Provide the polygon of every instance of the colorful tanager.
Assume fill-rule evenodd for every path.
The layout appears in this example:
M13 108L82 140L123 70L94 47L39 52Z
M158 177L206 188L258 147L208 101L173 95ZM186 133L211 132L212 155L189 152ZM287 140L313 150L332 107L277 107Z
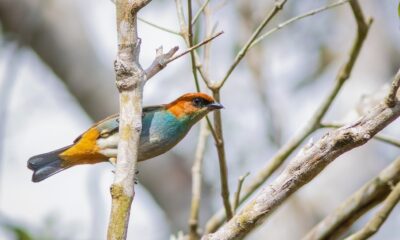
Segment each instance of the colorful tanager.
M215 101L211 96L203 93L188 93L168 104L147 107L143 108L142 127L138 152L138 161L142 161L153 158L168 151L184 138L191 128L197 122L211 111L223 108L223 106ZM75 140L73 144L54 151L34 156L28 160L28 168L34 171L32 178L32 182L39 182L59 172L74 166L84 164L92 164L109 161L114 163L117 156L119 117L118 115L113 115L95 124Z

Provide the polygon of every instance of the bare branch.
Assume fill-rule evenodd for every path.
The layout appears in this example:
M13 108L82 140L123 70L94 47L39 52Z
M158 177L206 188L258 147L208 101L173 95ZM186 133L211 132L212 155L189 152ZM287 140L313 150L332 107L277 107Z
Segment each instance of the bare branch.
M164 68L166 67L166 65L171 61L169 61L178 50L179 48L180 47L176 46L168 51L168 52L164 54L163 52L163 48L161 45L160 47L156 49L156 57L152 63L146 70L146 82Z
M210 132L209 133L207 122L203 119L201 126L196 151L195 158L192 169L192 192L191 211L189 221L189 239L194 240L199 239L198 232L199 218L200 202L201 198L202 176L202 167L204 155L206 149L206 145Z
M226 215L228 220L233 217L233 213L229 198L228 173L224 144L222 125L221 112L216 110L214 113L214 123L216 136L215 141L216 146L217 150L220 169L221 192L222 197ZM213 92L213 97L217 102L221 102L220 96L219 89Z
M235 193L234 197L234 201L232 205L233 213L234 211L234 214L237 209L239 201L241 190L243 183L246 177L249 176L250 173L248 171L246 174L239 177L238 182L237 191Z
M309 145L302 149L298 155L294 157L290 163L272 184L266 187L257 195L255 199L248 203L239 214L235 215L230 221L222 226L218 231L213 234L206 235L203 239L216 239L220 240L235 239L241 238L250 232L258 224L268 216L281 204L296 191L315 177L330 163L338 157L348 151L364 144L380 131L400 116L400 102L396 99L396 105L391 108L386 105L384 101L373 109L359 120L348 125L326 134L313 145Z
M353 194L331 213L327 216L310 231L302 240L318 240L339 238L342 233L344 232L356 221L364 214L385 199L391 190L391 186L397 184L400 180L400 158L398 158L387 167L379 173L379 175L371 180Z
M391 92L390 93L386 99L386 104L390 107L394 106L396 97L397 90L399 89L400 85L400 81L394 81L392 84ZM400 71L398 71L395 78L400 79Z
M192 0L187 0L188 12L188 21L187 40L189 48L193 47L194 43L193 34L193 25L191 24L192 22ZM194 78L197 92L200 92L200 87L198 78L196 65L195 56L193 51L190 52L191 59L192 71Z
M211 0L205 0L205 1L196 13L195 16L194 16L192 21L191 24L194 25L198 19L201 13L202 12L203 12L205 8L206 8L210 1Z
M142 127L142 103L143 89L146 79L146 75L139 62L140 44L140 40L137 33L137 12L143 7L151 1L149 0L116 0L116 9L118 41L118 52L114 67L116 74L116 84L120 93L119 141L117 159L114 182L111 187L112 205L107 237L108 240L117 240L126 239L130 213L131 204L134 197L134 180L136 172L136 168L140 135Z
M367 239L378 231L382 225L386 220L393 209L396 206L400 199L400 183L397 183L397 184L389 195L385 200L382 207L368 222L361 230L352 235L345 239L348 240L362 240Z
M276 1L274 6L273 8L267 15L261 23L256 29L246 43L238 53L236 56L234 61L221 81L212 88L216 89L221 88L229 77L230 75L244 57L246 54L252 43L253 43L264 28L283 7L287 1L288 0L279 0L281 1Z
M210 37L195 45L194 45L183 52L179 54L174 57L171 58L166 61L167 64L177 59L178 58L183 56L190 52L192 52L196 49L206 44L214 39L224 33L225 32L221 31Z
M138 17L138 20L151 26L158 29L175 35L179 35L180 37L181 33L180 32L166 28L167 27L163 27L152 22L146 20L142 18Z
M374 139L400 148L400 141L390 136L389 136L382 134L378 134L374 136ZM344 126L346 124L328 123L321 123L321 128L339 128Z
M367 34L372 21L367 22L356 17L357 23L357 34L347 60L340 69L335 80L335 84L330 91L327 96L316 111L305 127L279 150L268 162L267 165L258 172L253 180L247 184L247 186L243 191L243 197L240 199L239 204L244 202L246 200L271 176L306 138L313 132L318 129L319 129L321 121L332 104L341 89L351 74L354 64L359 54ZM220 210L213 216L209 220L206 225L206 232L209 233L213 232L220 226L221 226L225 218L223 211ZM357 12L357 16L362 15ZM355 11L353 10L354 15L356 15Z
M223 34L223 31L222 31L218 33L189 48L183 52L175 56L172 56L178 51L179 47L177 47L177 46L169 50L170 51L164 54L162 46L157 49L156 52L156 57L154 61L152 63L146 70L146 81L153 77L156 74L164 68L171 62L204 45L211 41L222 34Z
M273 33L281 29L290 24L307 17L312 16L319 13L344 4L350 1L351 0L342 0L335 3L319 8L310 11L302 15L297 16L279 24L275 27L263 34L259 37L251 44L249 48L251 48L263 40L268 36Z

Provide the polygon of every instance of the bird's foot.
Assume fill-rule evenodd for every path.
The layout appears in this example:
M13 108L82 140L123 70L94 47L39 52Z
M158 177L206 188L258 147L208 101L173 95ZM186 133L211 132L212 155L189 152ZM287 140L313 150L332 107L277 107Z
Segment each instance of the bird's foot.
M137 184L139 183L138 176L137 175L139 174L139 170L137 169L135 169L135 172L134 183Z

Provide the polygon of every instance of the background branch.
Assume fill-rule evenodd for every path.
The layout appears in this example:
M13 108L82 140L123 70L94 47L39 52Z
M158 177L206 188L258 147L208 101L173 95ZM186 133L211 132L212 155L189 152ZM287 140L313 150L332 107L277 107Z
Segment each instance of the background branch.
M210 132L209 133L207 122L204 120L202 120L198 140L195 157L192 169L192 192L191 209L189 221L189 239L194 240L199 238L198 232L199 218L200 204L201 198L202 176L202 167L206 145Z
M343 233L356 221L364 214L381 202L388 196L391 190L391 186L396 185L400 180L400 158L398 158L387 167L379 173L379 175L371 180L353 194L338 207L315 226L302 240L315 240L334 239L339 237Z
M400 183L397 183L397 184L386 199L385 200L382 207L368 222L361 230L352 235L345 239L348 240L362 240L367 239L373 235L379 230L382 225L386 220L393 209L396 206L400 199Z

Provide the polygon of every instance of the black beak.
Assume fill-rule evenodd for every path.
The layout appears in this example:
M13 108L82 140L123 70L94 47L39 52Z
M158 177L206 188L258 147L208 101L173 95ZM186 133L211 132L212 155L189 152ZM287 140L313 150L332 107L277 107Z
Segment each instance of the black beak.
M223 105L219 104L221 103L213 102L215 103L211 103L207 105L207 108L210 110L215 110L224 108Z

